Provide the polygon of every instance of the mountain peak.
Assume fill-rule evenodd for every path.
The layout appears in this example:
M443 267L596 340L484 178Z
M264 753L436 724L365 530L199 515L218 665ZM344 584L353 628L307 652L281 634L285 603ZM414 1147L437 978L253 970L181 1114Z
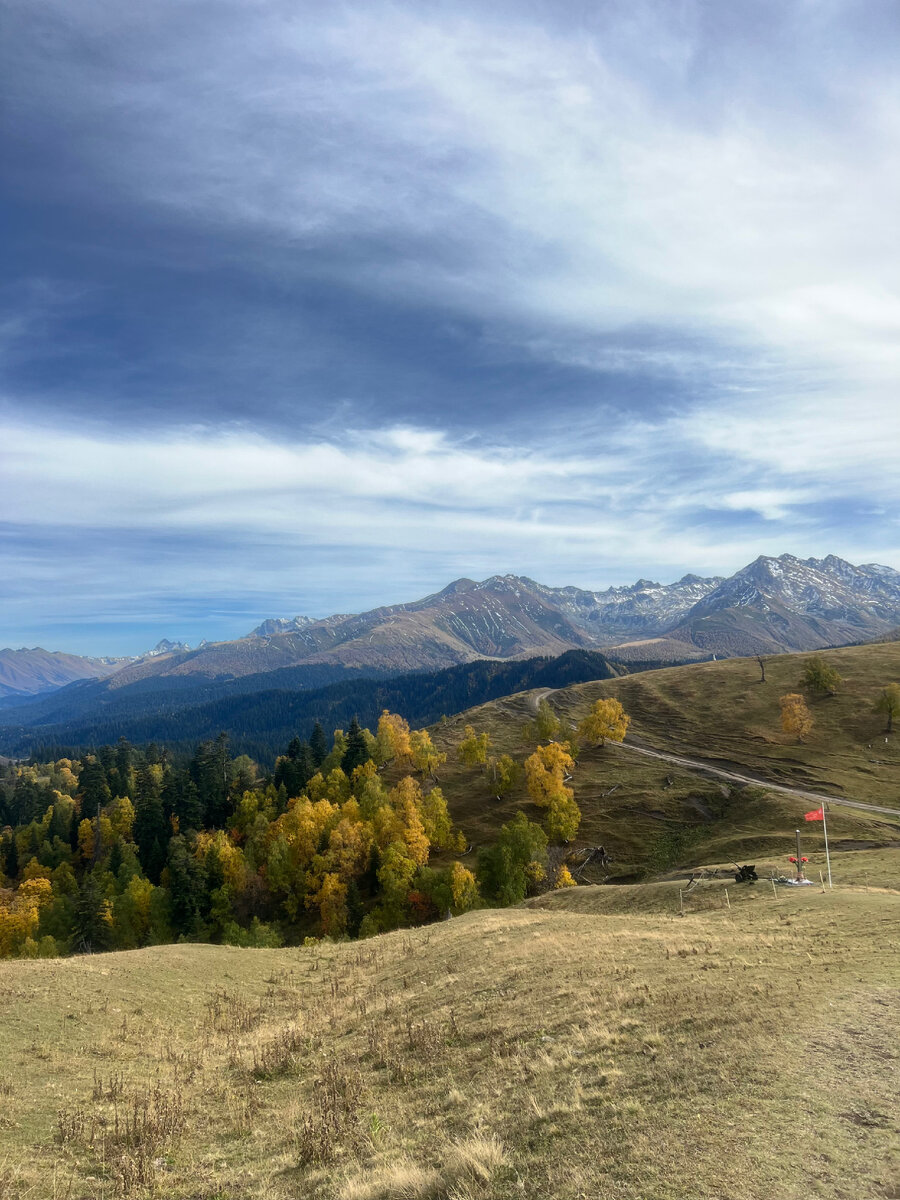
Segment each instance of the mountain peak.
M174 642L165 638L159 641L153 648L145 653L142 657L149 658L156 657L172 653L186 652L191 650L190 645L184 642Z

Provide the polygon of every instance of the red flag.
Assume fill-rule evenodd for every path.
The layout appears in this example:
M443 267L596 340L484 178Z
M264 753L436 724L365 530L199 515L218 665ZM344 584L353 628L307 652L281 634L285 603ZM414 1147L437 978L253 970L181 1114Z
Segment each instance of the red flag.
M818 821L816 820L824 821L824 812L822 807L816 810L808 812L803 816L806 821Z

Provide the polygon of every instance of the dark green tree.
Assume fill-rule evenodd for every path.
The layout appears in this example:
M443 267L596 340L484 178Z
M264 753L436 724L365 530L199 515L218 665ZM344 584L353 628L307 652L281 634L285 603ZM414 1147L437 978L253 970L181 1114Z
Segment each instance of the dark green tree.
M98 758L91 756L86 756L82 761L82 767L79 779L79 792L81 796L81 819L93 819L104 806L109 803L111 796L104 770Z
M4 846L4 855L5 859L4 872L7 878L12 881L18 879L19 869L19 860L17 840L14 832L10 831Z
M116 794L120 796L130 795L131 783L131 773L133 753L132 747L124 736L119 738L116 748L114 785Z
M341 768L349 779L354 769L368 761L370 756L365 737L356 716L351 721L347 735L347 747L341 761Z
M111 943L112 933L108 917L108 909L100 886L93 872L87 871L83 877L74 908L73 921L72 948L75 953L93 953L108 949Z
M873 707L875 712L885 715L887 719L886 731L889 735L893 729L893 719L900 716L900 686L894 681L883 688Z
M136 782L134 838L139 850L141 864L148 878L155 884L159 883L160 874L165 862L165 849L171 829L166 817L157 781L149 767L144 766L139 770Z
M825 695L835 695L843 679L836 670L830 666L823 656L815 655L806 660L801 681L801 686L814 694Z
M170 840L168 854L170 917L175 934L189 938L197 936L204 901L205 881L205 868L194 857L184 836L178 835Z
M315 723L309 742L313 767L317 769L328 755L328 746L325 733L318 719Z
M222 733L212 742L204 742L198 748L191 763L190 771L197 788L204 815L203 822L205 826L220 828L224 826L230 813L230 804L228 794L228 734Z
M547 836L539 825L529 821L520 810L512 820L503 826L495 845L478 852L478 881L484 895L502 905L520 903L527 893L530 883L542 877L546 861Z
M200 831L204 825L204 811L196 783L188 772L170 769L166 775L162 792L163 805L167 815L177 817L180 831L185 832L191 830Z

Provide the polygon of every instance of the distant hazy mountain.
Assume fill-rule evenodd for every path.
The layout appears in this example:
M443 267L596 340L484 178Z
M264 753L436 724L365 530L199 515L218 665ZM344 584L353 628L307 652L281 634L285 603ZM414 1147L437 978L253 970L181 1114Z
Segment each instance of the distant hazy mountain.
M130 661L125 659L84 657L36 648L0 649L0 699L32 696L61 688L75 680L108 677Z
M0 723L0 751L26 756L37 746L82 747L115 742L121 735L138 744L157 741L176 751L190 751L197 742L228 732L234 752L245 752L269 766L294 736L308 737L317 719L328 729L345 728L354 716L373 729L384 707L404 714L414 725L429 723L480 703L529 688L566 686L572 683L612 677L621 671L596 651L572 650L561 656L500 661L482 659L432 673L418 672L377 680L346 669L342 679L327 686L300 688L291 685L300 667L184 691L157 704L135 704L126 687L81 710L63 699L77 699L78 684L57 694L61 703L14 710L15 723Z

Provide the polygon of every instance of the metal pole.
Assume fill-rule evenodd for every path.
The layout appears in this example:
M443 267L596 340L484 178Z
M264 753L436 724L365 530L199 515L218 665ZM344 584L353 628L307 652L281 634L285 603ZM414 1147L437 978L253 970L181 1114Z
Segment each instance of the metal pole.
M826 815L826 806L824 801L822 805L823 823L823 828L825 847L828 881L829 888L833 890L832 876L830 862L830 857L828 841Z
M801 840L801 833L800 829L796 829L796 862L797 878L799 880L804 878L802 867Z

